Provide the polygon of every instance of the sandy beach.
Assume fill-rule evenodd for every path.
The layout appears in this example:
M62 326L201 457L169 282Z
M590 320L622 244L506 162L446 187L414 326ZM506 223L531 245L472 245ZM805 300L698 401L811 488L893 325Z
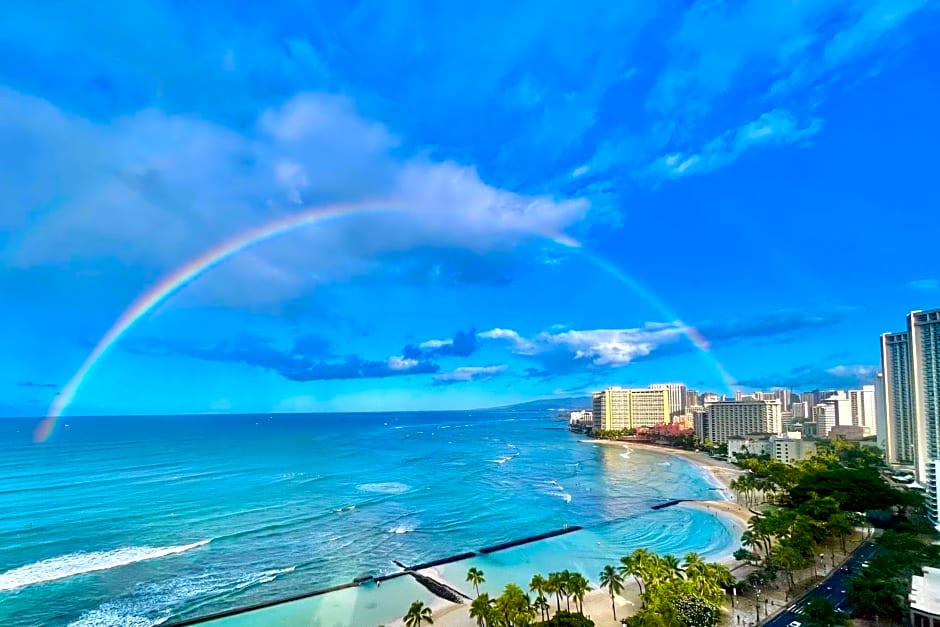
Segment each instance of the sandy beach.
M713 559L733 568L739 565L731 555L739 546L740 535L745 529L752 514L747 508L737 504L729 485L742 471L734 466L700 453L634 442L595 440L584 440L593 444L635 447L668 456L681 456L701 467L708 473L723 497L710 500L683 502L675 506L702 510L719 517L731 532L735 540L728 548L726 554ZM585 615L593 620L597 627L620 627L619 619L633 614L640 608L639 588L633 579L624 581L624 590L612 600L617 609L617 621L613 616L610 596L606 590L593 590L586 595L583 603ZM469 604L455 604L441 601L432 605L434 624L445 627L474 627L478 623L469 617ZM473 592L466 583L441 580L441 574L433 568L421 572L472 596ZM404 624L399 620L388 624L397 627ZM519 585L525 588L528 581L518 581ZM612 563L618 560L620 556L611 555ZM594 579L594 574L584 573Z

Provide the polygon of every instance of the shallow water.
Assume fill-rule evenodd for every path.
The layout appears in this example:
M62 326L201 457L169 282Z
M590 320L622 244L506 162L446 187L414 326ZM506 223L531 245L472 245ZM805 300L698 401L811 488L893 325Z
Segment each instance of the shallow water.
M552 556L567 555L565 566L594 576L611 549L624 554L639 546L680 554L689 550L716 553L726 550L731 534L714 516L683 508L649 511L651 504L678 498L714 498L716 493L701 470L684 460L641 450L579 443L562 423L542 413L495 411L335 415L70 418L51 442L39 446L29 441L34 421L0 420L0 625L149 625L265 601L396 570L391 559L414 564L570 525L584 525L585 531L480 558L494 585L521 578L513 574L513 565L530 563L538 571L557 570ZM341 599L365 594L354 590L319 597L310 604L368 613L367 625L389 611L383 590L350 607ZM449 578L451 569L467 569L465 563L443 567Z

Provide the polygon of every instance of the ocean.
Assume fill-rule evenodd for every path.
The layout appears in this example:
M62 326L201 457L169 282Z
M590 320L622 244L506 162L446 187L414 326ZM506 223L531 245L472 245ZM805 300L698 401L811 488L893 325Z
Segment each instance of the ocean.
M734 536L718 517L687 507L649 508L671 499L720 499L708 474L684 459L641 449L586 443L547 411L472 411L468 412L120 417L67 417L47 444L31 442L35 419L0 419L0 626L158 625L349 582L355 577L396 572L392 559L412 565L576 524L586 530L475 559L489 576L485 588L496 593L508 580L526 584L530 572L573 568L595 581L601 566L639 546L680 555L693 550L708 556L726 555ZM431 600L429 594L408 578L399 578L368 595L354 589L317 597L304 611L322 613L321 625L371 625L401 617L411 599ZM467 562L442 567L449 581L462 581Z

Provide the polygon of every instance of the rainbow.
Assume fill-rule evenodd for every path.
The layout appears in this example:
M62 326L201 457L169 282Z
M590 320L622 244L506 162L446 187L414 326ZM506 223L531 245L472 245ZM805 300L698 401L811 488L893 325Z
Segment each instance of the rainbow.
M138 298L127 308L99 341L88 356L52 402L45 418L39 423L34 432L34 442L45 442L52 434L59 418L71 403L80 387L101 359L138 320L175 293L204 273L245 249L297 228L342 216L376 212L393 212L400 211L382 203L370 202L360 202L317 207L289 215L244 232L211 248L165 277Z
M598 266L632 291L640 296L661 313L665 318L673 323L676 327L700 352L707 362L716 372L726 386L726 392L731 392L737 384L735 380L718 360L711 351L710 343L699 329L685 324L676 313L652 292L617 266L581 248L580 253L583 257Z
M286 216L244 232L211 248L165 277L136 299L121 315L100 340L53 401L45 417L34 430L34 442L45 442L50 438L60 417L73 401L79 389L98 363L132 326L161 303L203 274L235 255L253 246L298 228L343 216L387 212L405 212L387 204L372 202L338 204L313 208ZM614 265L581 249L584 256L646 300L675 323L680 330L710 361L730 388L734 381L710 352L708 342L697 329L687 326L655 295ZM580 243L564 234L534 233L569 249L580 249Z

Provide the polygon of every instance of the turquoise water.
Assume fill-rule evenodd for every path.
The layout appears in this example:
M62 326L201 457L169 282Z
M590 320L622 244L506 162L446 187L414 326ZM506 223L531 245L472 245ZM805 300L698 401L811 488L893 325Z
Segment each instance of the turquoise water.
M726 527L711 515L679 506L651 512L650 505L674 498L716 498L706 475L687 461L641 450L581 443L558 421L539 412L465 412L325 415L70 418L51 442L39 446L30 441L34 420L0 420L0 625L151 625L275 599L368 576L397 571L391 560L418 563L570 525L584 525L585 531L478 558L494 587L529 578L524 573L570 567L593 577L612 552L623 555L639 545L674 554L694 550L709 554L725 553L732 539ZM401 615L401 598L431 600L413 581L403 579L386 582L380 590L351 590L305 601L324 615L325 624L379 623ZM468 562L441 567L446 578L461 581Z

